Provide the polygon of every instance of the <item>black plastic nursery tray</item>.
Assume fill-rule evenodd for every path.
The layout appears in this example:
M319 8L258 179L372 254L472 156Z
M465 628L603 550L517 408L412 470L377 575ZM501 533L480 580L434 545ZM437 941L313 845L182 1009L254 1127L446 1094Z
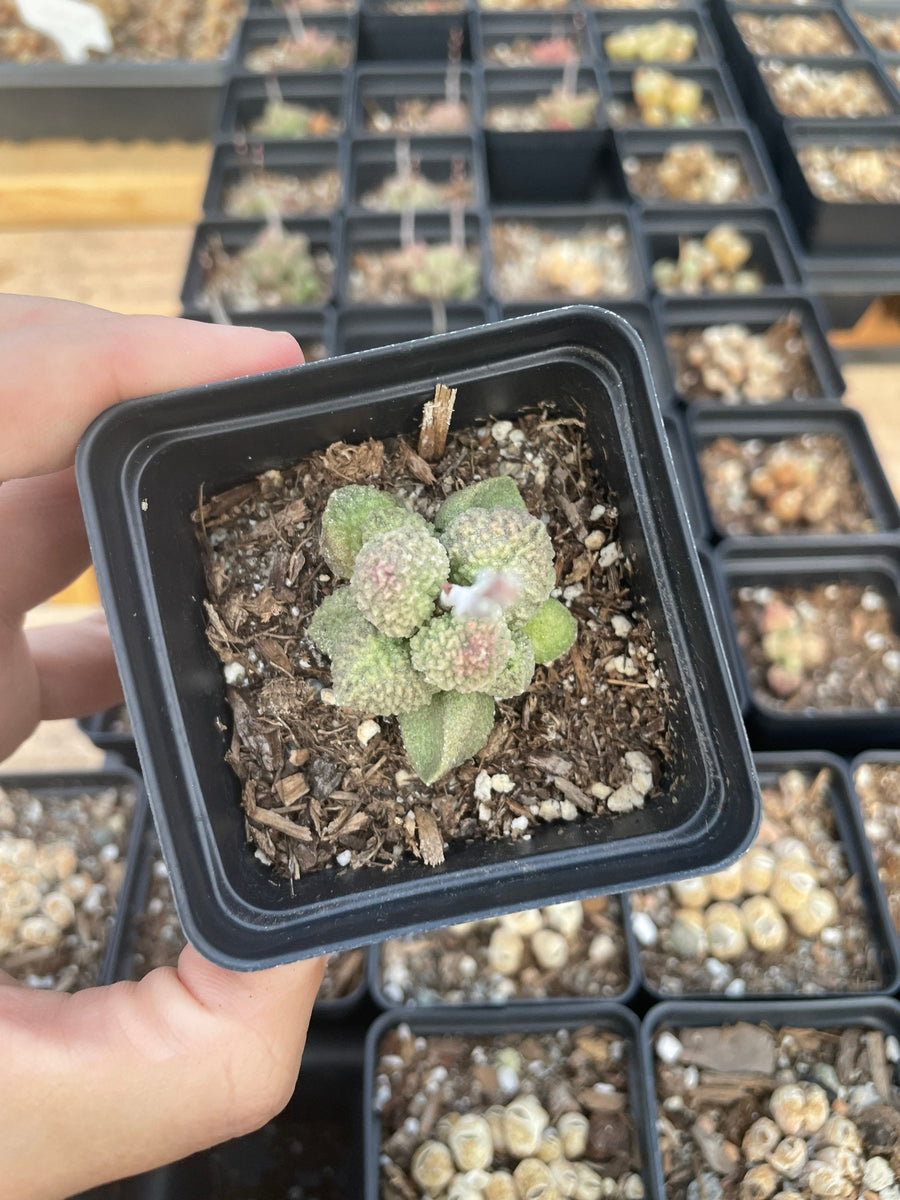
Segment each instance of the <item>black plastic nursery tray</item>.
M834 816L835 838L845 858L849 874L856 877L868 927L869 966L877 966L881 977L864 989L847 987L835 992L811 987L804 994L820 1000L828 998L889 994L895 992L900 974L895 935L882 888L878 882L870 847L862 826L853 796L853 786L846 760L824 751L786 751L755 754L755 761L761 789L775 786L779 776L789 771L799 771L811 778L825 768L831 773L825 799ZM638 974L641 985L654 1000L673 999L676 993L666 991L648 981L638 952ZM741 1000L767 999L788 1001L798 997L796 992L752 992L748 990L741 993ZM724 998L721 993L686 991L678 994L680 998L701 1002Z
M379 351L117 406L95 422L79 447L78 474L94 557L161 842L183 926L190 940L215 962L248 968L527 906L592 895L709 869L742 852L755 832L759 804L751 761L685 516L681 509L644 352L626 323L600 309L572 308ZM327 870L289 882L275 878L247 848L237 780L224 760L231 724L219 663L207 644L201 600L207 591L190 517L202 485L207 495L342 439L353 441L413 431L437 381L460 386L455 423L461 427L488 415L505 418L552 397L563 414L585 407L588 437L602 475L618 498L621 546L633 563L633 588L658 635L657 655L670 683L673 754L661 802L618 816L536 830L529 843L455 845L439 869L401 860L393 872Z
M660 211L648 207L641 215L640 226L650 268L661 258L677 260L680 240L689 238L701 240L715 227L725 221L751 242L752 252L746 267L760 272L763 278L763 287L751 295L756 298L765 297L776 298L786 290L795 291L802 289L802 279L793 245L794 237L788 233L777 208L734 208L725 215L716 207L686 207L680 212ZM701 293L716 304L726 293L705 291ZM667 292L671 296L684 295L678 292Z
M693 448L686 430L684 413L674 411L665 413L664 426L684 505L695 540L702 542L710 540L710 521L700 482L698 478Z
M346 148L343 140L325 139L302 143L273 143L264 147L219 145L214 153L202 209L206 218L231 220L244 219L226 211L228 190L260 171L308 180L329 169L337 171L343 189L346 173ZM312 208L304 212L301 216L331 216L343 203L339 200L337 205L324 205L318 209ZM248 219L258 221L267 215L262 206L259 211Z
M202 222L197 226L181 294L182 314L189 317L209 315L210 307L204 295L206 285L204 261L208 248L214 238L218 238L227 254L231 256L246 248L264 231L267 223L263 220L228 219ZM308 236L312 252L327 251L330 255L333 266L332 282L326 297L322 300L291 308L278 308L278 321L289 321L298 316L310 316L320 312L334 295L339 260L336 230L332 219L323 217L310 217L284 220L284 228L287 233L302 232ZM275 310L254 308L244 313L266 312L270 314ZM226 304L225 308L230 314L232 306Z
M434 326L435 319L430 307L422 305L353 305L342 308L337 320L337 353L344 355L405 342L413 338L428 337L437 332ZM487 306L474 304L452 304L446 310L447 333L488 323L489 313Z
M812 410L804 405L780 405L760 410L744 406L739 409L726 410L721 406L695 406L689 414L689 428L698 456L703 447L715 439L724 437L741 441L753 439L768 443L811 435L832 434L843 443L864 496L867 507L878 531L892 533L900 529L900 509L873 445L864 420L857 411L840 405L820 406ZM724 527L711 510L701 482L704 509L716 538L723 539L734 535ZM819 535L811 531L803 539L812 545Z
M303 349L306 363L330 357L336 353L336 314L334 308L328 305L313 311L274 309L243 313L232 312L228 314L230 323L237 325L248 325L269 330L289 332ZM210 323L213 319L209 314L192 312L188 318Z
M809 546L804 539L777 539L761 545L758 541L723 542L716 553L720 589L718 599L722 631L730 656L732 676L744 712L747 729L754 747L763 750L808 748L825 746L847 755L878 745L890 748L900 747L900 708L890 706L858 708L782 710L753 694L745 660L738 643L731 596L743 587L771 589L818 586L845 581L873 589L884 598L894 631L900 631L900 543L891 539L847 537Z
M730 79L717 67L710 65L697 66L689 64L663 64L664 71L680 79L690 80L700 84L702 91L701 107L709 114L707 120L691 123L671 121L672 128L690 128L699 134L712 126L740 124L744 120L739 100ZM634 68L614 68L608 63L604 81L607 107L613 127L624 129L651 128L644 121L636 107L633 92Z
M798 154L805 148L818 146L860 149L900 145L896 120L893 129L860 120L853 122L834 122L817 127L807 122L789 123L781 169L785 203L790 211L801 239L810 254L821 255L826 261L831 255L880 256L898 260L897 231L900 227L900 202L884 203L859 201L845 202L825 201L814 192L800 164Z
M447 97L447 70L443 65L423 66L410 66L406 64L383 64L376 66L361 66L356 70L352 103L354 136L389 137L395 140L398 135L396 131L382 129L373 124L373 114L380 111L394 118L397 112L397 101L424 100L430 103L444 102ZM440 129L441 134L453 136L469 134L481 123L479 93L472 70L466 66L458 69L459 99L469 110L469 121L466 128Z
M658 1128L655 1039L665 1030L677 1034L680 1030L725 1027L747 1024L776 1030L781 1028L841 1031L850 1028L861 1028L896 1037L900 1034L900 1005L888 998L867 999L780 1001L672 1001L653 1007L642 1023L640 1044L644 1074L643 1096L647 1105L643 1120L652 1129ZM656 1200L664 1200L667 1194L665 1175L658 1145L655 1141L646 1173L649 1193ZM772 1076L773 1091L779 1080L774 1070ZM703 1065L715 1069L715 1063L704 1061Z
M806 345L814 379L813 392L802 402L814 404L823 401L837 401L846 389L834 354L829 345L817 303L800 293L782 295L780 299L728 298L722 300L670 297L657 300L664 337L673 332L704 328L708 326L735 323L743 324L754 333L761 333L792 312L798 314L801 335ZM696 393L689 402L720 402L717 396ZM774 409L780 401L761 405L767 410Z
M481 208L486 201L486 190L482 167L482 156L479 144L470 137L431 137L414 136L394 141L369 139L355 142L351 148L347 202L353 211L367 212L381 211L363 203L365 197L398 171L398 141L408 146L410 156L423 178L436 183L447 184L461 172L470 183L474 195L465 206L474 209ZM448 201L439 207L444 210L450 207Z
M361 5L359 17L359 59L419 62L446 58L451 38L458 42L458 52L463 61L471 58L471 15L464 0L460 0L457 11L427 14L404 14L391 12L373 0L368 0Z
M693 129L661 131L652 130L616 131L615 137L622 171L621 185L635 203L665 212L695 207L691 202L680 198L669 198L662 189L647 191L629 172L629 159L638 165L648 160L657 161L674 145L705 144L719 157L739 162L745 179L747 193L713 206L727 218L735 208L777 204L778 187L756 130L750 125L744 128L698 127ZM702 202L705 208L711 206L707 200Z
M645 1100L643 1092L645 1071L640 1048L640 1023L630 1010L616 1003L596 1003L591 1010L560 1004L538 1003L512 1009L506 1006L501 1013L454 1008L450 1010L406 1009L384 1013L369 1029L366 1040L363 1091L363 1117L365 1184L360 1200L380 1200L382 1122L377 1108L376 1085L380 1043L388 1032L401 1023L409 1027L417 1038L439 1037L466 1038L489 1044L491 1039L513 1034L555 1034L563 1030L573 1032L587 1026L616 1035L627 1043L625 1058L627 1064L628 1110L633 1117L642 1175L646 1178L653 1153L653 1125L642 1119Z
M127 712L124 704L78 719L78 726L94 745L108 755L115 754L132 770L140 773L140 766L130 722L126 726Z
M333 72L280 74L276 76L277 90L271 86L271 81L259 76L232 77L223 93L217 128L217 138L229 141L236 139L247 140L252 142L270 140L252 132L251 127L263 117L267 103L276 95L280 95L284 102L327 111L346 128L349 123L349 110L352 73ZM302 142L316 139L296 139Z
M612 146L597 73L591 66L582 66L577 73L575 84L577 93L595 91L598 95L597 117L590 127L578 129L507 130L491 128L491 111L495 106L528 105L562 84L563 69L485 68L483 72L484 140L491 202L504 204L561 203L581 203L618 194L612 166Z

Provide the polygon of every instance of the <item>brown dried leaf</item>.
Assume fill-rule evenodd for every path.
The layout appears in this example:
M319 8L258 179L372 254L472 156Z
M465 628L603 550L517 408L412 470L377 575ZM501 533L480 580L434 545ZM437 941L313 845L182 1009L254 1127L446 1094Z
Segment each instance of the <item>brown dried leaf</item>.
M383 461L384 448L381 442L370 439L359 445L351 445L344 442L332 443L323 454L323 462L328 471L342 479L352 482L358 482L376 477L380 474Z
M443 841L433 813L426 809L420 807L415 809L415 816L418 839L418 851L423 861L430 866L440 865L444 860Z
M259 637L257 641L258 646L270 664L284 671L287 675L292 676L293 672L292 663L279 642L272 638Z
M400 450L404 465L415 478L428 485L434 484L436 480L433 472L427 462L407 444L401 441Z
M283 612L283 607L275 598L270 588L266 587L258 595L251 597L245 597L243 601L244 608L265 624Z

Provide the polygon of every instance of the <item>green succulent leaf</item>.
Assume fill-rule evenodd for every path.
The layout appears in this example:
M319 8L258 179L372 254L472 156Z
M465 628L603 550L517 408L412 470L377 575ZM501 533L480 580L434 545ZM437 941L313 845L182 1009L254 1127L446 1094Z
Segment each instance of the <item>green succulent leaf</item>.
M350 581L350 589L363 615L388 637L410 637L432 613L436 599L449 574L449 563L446 551L438 540L426 532L413 526L403 525L377 535L366 542L357 554Z
M429 703L436 689L412 666L408 641L388 637L369 626L372 631L369 635L357 640L338 641L332 657L332 679L335 698L339 705L365 712L371 712L382 715L393 715L418 708Z
M440 533L458 516L472 508L492 509L496 508L525 510L526 505L514 480L509 476L499 476L474 483L452 494L441 504L434 518L434 526Z
M338 645L357 641L376 632L374 626L363 616L348 586L338 587L330 596L324 599L310 621L307 632L309 637L324 654L333 657Z
M523 628L532 643L536 662L544 664L551 662L571 648L577 637L577 621L567 607L555 598L549 598Z
M491 685L483 689L496 699L507 699L519 695L527 689L533 677L536 663L534 648L531 640L523 630L518 629L510 631L514 648L511 658Z
M490 691L490 686L513 654L514 644L504 620L496 617L462 618L449 613L429 620L412 638L410 644L413 665L437 688L446 691Z
M413 768L425 784L430 785L482 749L491 734L494 717L493 698L483 693L438 692L428 705L413 711L399 714L399 725L407 755Z
M357 556L364 542L363 528L375 512L395 511L413 517L396 498L373 487L358 485L348 485L337 489L329 496L322 518L321 549L326 562L337 578L346 579L350 577Z

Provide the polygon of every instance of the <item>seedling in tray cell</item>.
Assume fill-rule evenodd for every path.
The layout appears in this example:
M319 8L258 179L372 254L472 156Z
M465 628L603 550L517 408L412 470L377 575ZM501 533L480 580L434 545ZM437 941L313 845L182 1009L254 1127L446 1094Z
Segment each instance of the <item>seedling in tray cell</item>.
M637 1134L629 1092L628 1039L599 1025L573 1026L570 1018L568 1028L507 1033L474 1029L421 1036L404 1024L385 1029L376 1049L375 1075L379 1083L374 1101L382 1123L379 1153L370 1160L380 1165L380 1194L386 1200L402 1200L414 1196L486 1196L513 1199L517 1197L607 1196L614 1200L643 1195ZM436 1117L425 1132L414 1114L417 1095L428 1095ZM588 1099L602 1094L604 1106L593 1112Z
M477 0L478 6L484 11L500 11L511 12L539 10L553 10L569 8L569 0Z
M365 129L377 133L422 134L442 135L463 132L469 128L472 118L469 107L462 99L461 59L463 38L461 29L453 29L448 39L448 58L444 81L444 96L434 100L425 97L395 98L392 108L386 109L368 99L363 101Z
M331 292L334 264L328 251L314 249L305 233L288 231L276 220L271 220L255 239L242 249L232 254L226 251L219 237L212 237L200 253L206 282L202 301L213 312L219 310L240 312L266 308L293 307L326 302Z
M462 924L411 937L386 941L380 949L380 990L387 1003L416 1005L504 1003L513 1000L579 998L618 998L629 989L629 960L621 903L616 897L598 897L581 902L575 901ZM494 779L500 794L509 777L484 773L481 789L489 804Z
M815 1009L761 1004L731 1015L723 1003L692 1014L686 1005L666 1011L666 1024L654 1036L656 1096L653 1113L658 1114L660 1192L671 1200L730 1197L752 1200L773 1196L850 1198L859 1195L882 1195L894 1185L900 1106L895 1064L896 1009L885 1004L880 1012L858 1002L822 1003Z
M654 127L670 125L685 127L709 123L715 119L715 113L708 103L704 102L703 87L699 82L684 76L677 76L659 68L643 67L636 70L632 77L633 105L616 99L609 104L610 118L614 124L621 124L635 119L647 126Z
M245 132L250 136L275 140L289 140L326 137L337 135L343 131L344 123L341 117L327 108L286 101L283 96L277 77L271 76L266 79L267 100L261 115L248 125Z
M761 63L759 69L776 107L782 115L799 118L852 118L886 116L894 110L884 90L869 69L861 67L843 70L820 67L806 63L789 63L774 60Z
M752 194L752 187L740 157L734 154L718 154L708 142L677 142L660 155L630 155L624 158L622 165L629 187L639 198L648 203L658 200L670 200L692 203L722 204L749 199Z
M348 39L333 31L304 23L295 10L287 9L286 13L290 27L290 31L272 43L251 48L245 55L245 67L251 71L266 73L345 68L350 65L353 49Z
M600 96L596 90L590 88L578 89L578 59L570 59L565 63L562 81L545 94L538 96L531 104L492 104L487 111L485 124L488 129L499 132L562 131L587 129L597 126L600 107Z
M275 212L282 218L312 213L330 213L340 205L342 190L340 170L336 167L328 167L316 173L299 176L286 171L266 171L264 167L264 154L261 147L256 147L240 179L224 188L222 203L224 213L229 217L264 218Z
M698 456L706 493L715 522L730 536L759 536L857 534L869 533L878 528L845 441L833 432L810 432L776 440L756 438L741 440L731 436L719 436L705 443Z
M484 60L488 65L515 68L563 65L570 60L581 60L583 50L578 37L559 32L543 38L520 36L491 44L485 49Z
M633 894L630 899L644 978L655 991L669 995L721 993L799 995L877 990L884 984L879 939L875 934L859 874L850 865L838 826L836 792L843 787L839 761L817 766L813 755L799 768L789 768L763 784L763 827L752 849L724 871Z
M645 62L686 62L695 56L697 48L697 34L693 26L670 19L666 19L656 22L624 26L604 38L603 47L607 57L612 63L638 60Z
M475 182L466 172L465 159L456 156L449 164L449 173L446 180L436 180L423 173L419 158L411 153L408 139L398 139L395 148L396 171L384 178L380 184L362 195L359 202L363 208L376 212L398 212L425 209L444 209L475 203Z
M825 203L844 203L863 202L893 204L900 203L900 142L881 146L864 146L830 145L824 143L799 146L797 154L799 164L813 193Z
M754 696L761 705L787 713L873 709L883 711L900 707L900 633L892 609L897 596L888 596L876 586L839 578L829 583L813 583L779 588L746 586L735 589L731 596L739 646L744 657Z
M679 238L678 260L659 259L652 265L652 281L661 292L673 294L698 294L704 291L751 293L759 291L764 285L763 274L750 264L752 249L751 242L730 224L722 223L712 228L702 239Z
M710 398L725 404L767 404L791 399L802 400L816 394L818 381L802 331L799 314L789 312L764 331L755 333L747 326L738 322L710 326L700 329L682 329L670 331L665 338L675 367L677 393L687 401Z
M733 19L747 48L755 55L782 55L788 57L808 57L849 56L856 50L847 33L834 14L818 10L813 16L801 12L779 15L768 15L738 12L734 14Z
M635 276L633 253L627 228L619 221L585 221L581 228L566 232L525 220L495 220L491 230L491 246L493 265L493 292L504 301L539 299L554 300L598 297L632 297L641 286Z

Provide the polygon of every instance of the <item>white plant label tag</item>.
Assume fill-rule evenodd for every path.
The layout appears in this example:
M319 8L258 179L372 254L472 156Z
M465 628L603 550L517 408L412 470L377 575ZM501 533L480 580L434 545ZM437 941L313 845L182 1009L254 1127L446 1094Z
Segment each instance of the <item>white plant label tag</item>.
M72 63L82 63L88 60L90 49L106 54L112 51L113 43L105 18L100 10L85 0L16 0L19 13L23 22L32 29L48 36L57 44L65 61Z

